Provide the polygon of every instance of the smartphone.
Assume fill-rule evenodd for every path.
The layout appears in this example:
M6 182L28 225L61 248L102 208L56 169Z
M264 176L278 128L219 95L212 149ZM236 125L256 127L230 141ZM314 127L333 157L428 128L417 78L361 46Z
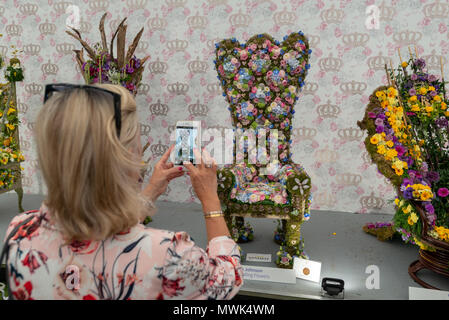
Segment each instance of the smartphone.
M201 121L179 121L176 123L175 136L175 142L174 159L175 157L174 165L182 165L184 161L188 161L194 164L198 163L200 159L196 159L193 151L194 149L201 150Z

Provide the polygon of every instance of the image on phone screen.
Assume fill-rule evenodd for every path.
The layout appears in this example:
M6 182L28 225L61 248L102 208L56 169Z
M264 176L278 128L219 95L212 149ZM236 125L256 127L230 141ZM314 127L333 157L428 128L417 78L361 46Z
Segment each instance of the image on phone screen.
M196 127L191 127L181 126L176 128L176 138L175 153L175 157L176 165L180 165L185 161L189 161L193 163L195 162L194 151L193 153L194 148L198 148L196 144L198 132Z

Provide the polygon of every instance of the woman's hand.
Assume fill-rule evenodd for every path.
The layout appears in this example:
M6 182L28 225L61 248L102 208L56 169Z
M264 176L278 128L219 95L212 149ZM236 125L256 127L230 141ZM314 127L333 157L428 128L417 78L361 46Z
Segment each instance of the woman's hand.
M182 166L178 167L174 167L173 163L168 161L170 154L174 147L172 144L170 147L156 164L153 170L153 172L148 184L145 188L142 193L145 196L149 198L154 202L158 199L157 198L165 192L170 181L175 178L182 176L184 173Z
M199 163L195 166L189 162L185 162L184 165L188 171L194 191L201 202L205 211L212 211L219 210L221 208L217 192L217 166L215 161L207 152L203 150L202 156L196 148L194 151L196 159L200 159Z

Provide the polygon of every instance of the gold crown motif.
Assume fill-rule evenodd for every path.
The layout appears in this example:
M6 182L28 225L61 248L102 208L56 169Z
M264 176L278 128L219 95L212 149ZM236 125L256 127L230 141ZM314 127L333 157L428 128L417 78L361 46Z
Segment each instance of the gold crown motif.
M6 28L6 33L10 36L21 36L23 30L22 26L15 24L15 23L13 20L12 24L7 25Z
M107 11L109 5L109 1L107 0L90 0L89 3L89 7L92 11L96 12L103 11Z
M317 150L315 153L315 158L319 161L325 163L332 163L336 162L338 158L338 154L336 151L332 150L326 148L326 149Z
M362 159L365 164L372 164L372 160L371 157L368 152L364 151L362 154Z
M156 13L156 17L149 19L147 23L150 30L162 30L166 28L167 24L167 20L163 18L159 18L157 14Z
M27 4L19 5L19 11L24 15L32 15L36 14L37 10L38 10L38 6L36 4L32 4L28 3Z
M326 24L334 23L338 24L341 23L344 17L344 11L340 9L335 9L333 4L330 9L323 10L320 15L323 22L328 23Z
M188 92L189 88L189 85L184 83L176 82L177 83L172 83L166 86L169 93L177 95L184 95Z
M309 46L310 48L314 48L317 47L320 42L320 37L316 35L308 35Z
M35 122L28 122L27 124L27 128L31 131L33 132L35 127Z
M118 16L117 19L113 19L109 22L109 26L111 30L111 32L112 32L116 31L119 25L122 21L123 19L120 18L120 16Z
M136 48L135 52L138 53L146 53L148 48L149 48L149 42L145 41L139 41L139 42Z
M27 160L27 161L32 169L36 169L39 170L39 165L38 160L32 159L31 159Z
M332 53L330 53L329 57L320 59L318 62L319 66L321 70L326 72L335 71L339 71L343 64L342 59L336 58L334 58Z
M187 24L193 29L205 29L208 23L208 19L206 17L202 16L201 17L197 11L196 15L192 16L190 16L187 20Z
M8 47L6 46L1 45L0 48L0 56L5 56L8 50Z
M53 4L53 7L55 11L58 15L65 14L66 11L69 6L73 4L70 2L62 1Z
M43 90L43 86L40 84L33 82L32 83L25 85L25 90L28 94L33 95L39 95L41 94Z
M188 41L184 40L176 39L177 40L173 40L167 41L167 45L166 45L169 50L172 51L180 52L185 50L186 49L188 45Z
M175 131L176 127L176 125L171 125L167 126L167 129L169 133L170 134Z
M56 28L56 24L50 23L49 24L48 19L46 19L44 23L39 24L39 30L42 35L51 35L55 34Z
M58 73L59 69L59 68L56 64L52 64L49 59L48 62L48 63L42 65L41 68L42 73L47 76L51 75L55 75Z
M31 145L31 143L30 142L25 140L21 140L20 143L20 149L24 151L28 151L30 149Z
M217 83L211 83L206 85L206 90L211 94L215 96L220 95L222 91L221 90L221 86Z
M319 105L317 108L317 112L320 117L323 118L337 118L340 113L341 113L341 109L336 105L331 104L329 99L326 104Z
M151 127L148 125L141 123L140 122L140 127L141 135L149 137L150 131L151 131Z
M62 43L56 45L56 51L60 54L66 55L70 55L72 54L74 49L75 49L75 45L70 43Z
M208 0L208 1L210 5L210 6L215 7L215 6L227 4L227 1L229 0Z
M80 33L89 33L92 28L92 26L90 22L83 20L85 19L80 19L80 23L79 28Z
M187 0L166 0L167 5L171 8L173 8L184 7L187 2Z
M141 83L140 83L137 90L137 95L147 95L150 89L150 88L149 84Z
M151 73L156 74L161 74L166 73L168 68L168 64L164 62L160 61L159 57L158 56L157 60L150 63L149 64L149 68Z
M165 104L161 103L160 99L158 99L157 102L149 105L149 109L151 114L153 115L157 115L166 116L169 110L169 108L167 104Z
M370 57L368 60L368 65L371 70L380 71L378 70L383 70L385 69L385 65L389 63L390 59L390 57L386 56L382 56L382 54L380 51L379 54L376 56Z
M33 181L30 177L24 176L21 177L22 183L22 185L25 187L31 187L33 183Z
M208 63L200 60L198 56L197 59L189 62L188 65L188 67L189 71L195 74L200 73L206 73L206 72L208 68Z
M432 70L440 70L441 66L441 62L442 62L444 66L447 62L447 58L443 55L437 55L435 49L433 49L430 55L426 55L422 57L426 62L426 65L427 69Z
M340 86L341 91L345 94L351 95L355 95L357 94L362 95L365 90L366 90L367 86L367 84L363 82L358 82L354 80L351 81L342 83Z
M369 35L366 33L362 33L354 32L356 33L352 33L342 36L342 40L347 46L352 48L359 47L364 47L369 40Z
M297 138L299 140L313 139L316 135L317 134L317 130L313 128L302 127L298 127L293 129L293 136Z
M396 10L394 7L385 5L384 0L381 5L379 7L379 15L380 21L392 21L396 14Z
M215 44L220 42L222 40L219 38L213 38L215 39L211 39L207 40L206 44L208 48L212 51L216 50L215 49Z
M362 179L362 176L357 174L347 173L342 173L344 174L339 174L336 176L336 180L338 184L345 186L358 186L360 183Z
M252 20L250 16L241 12L241 9L239 9L239 12L235 14L229 16L229 23L230 23L232 27L236 28L241 27L245 28L248 27Z
M225 134L226 130L231 130L233 129L224 126L218 125L212 125L214 126L210 126L206 129L209 130L210 128L211 132L212 135L214 130L218 130L220 133L221 137L225 137Z
M18 112L24 114L28 111L29 107L28 105L20 101L20 99L18 99L17 102L17 108Z
M347 129L342 129L338 130L338 134L340 138L346 141L358 141L362 138L364 133L363 132L361 129L357 128L345 128Z
M158 157L162 156L168 149L169 147L166 145L161 143L161 140L159 140L157 144L154 144L150 146L150 151L152 152L153 156Z
M39 53L41 49L41 46L38 44L28 44L23 46L23 52L27 55L33 56L37 56Z
M305 82L305 83L302 89L302 94L305 95L314 95L317 91L319 86L317 83L311 82Z
M423 7L423 12L425 16L432 19L439 18L444 19L448 17L449 11L449 4L447 3L442 3L438 0L436 0L434 3L428 4Z
M393 39L396 43L397 46L406 46L410 45L415 44L420 41L422 37L422 33L408 30L399 32L393 34Z
M188 106L188 110L191 116L207 116L209 109L206 105L200 103L198 99L197 102L195 104L191 104Z
M371 209L382 209L385 203L385 202L382 198L374 196L374 192L370 192L372 193L368 196L365 196L360 198L360 203L362 207L362 208Z
M127 7L132 10L146 9L145 8L148 2L148 0L126 0Z
M314 196L314 203L320 206L331 207L333 207L334 206L336 202L336 198L333 194L325 192L321 192Z
M295 22L297 18L296 14L294 12L290 11L288 11L285 7L284 10L277 12L273 15L273 17L275 24L279 26L286 25L293 25Z

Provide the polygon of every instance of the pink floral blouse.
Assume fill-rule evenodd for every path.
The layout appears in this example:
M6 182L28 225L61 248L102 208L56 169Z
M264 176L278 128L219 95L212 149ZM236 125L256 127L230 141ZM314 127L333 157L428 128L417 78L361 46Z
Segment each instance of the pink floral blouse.
M15 299L82 299L86 300L105 299L231 299L239 290L243 282L238 245L231 239L224 236L215 238L210 241L206 251L196 245L186 232L174 232L146 227L140 224L133 227L128 232L119 234L102 241L75 241L69 244L65 244L61 233L52 221L47 208L43 204L39 210L29 211L15 217L8 227L7 235L21 222L32 215L33 219L20 228L10 241L10 254L7 264L10 277L11 291Z

